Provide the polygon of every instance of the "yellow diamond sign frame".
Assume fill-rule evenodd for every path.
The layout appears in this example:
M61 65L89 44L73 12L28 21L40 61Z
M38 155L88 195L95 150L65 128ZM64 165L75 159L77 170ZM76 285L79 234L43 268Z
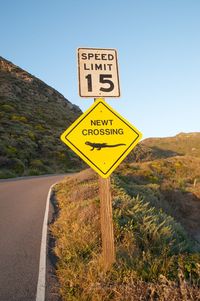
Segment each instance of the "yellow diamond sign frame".
M125 158L141 139L142 135L139 131L104 101L104 100L100 98L95 101L93 105L74 122L61 136L61 140L68 146L92 168L102 177L105 178L109 177L116 168Z

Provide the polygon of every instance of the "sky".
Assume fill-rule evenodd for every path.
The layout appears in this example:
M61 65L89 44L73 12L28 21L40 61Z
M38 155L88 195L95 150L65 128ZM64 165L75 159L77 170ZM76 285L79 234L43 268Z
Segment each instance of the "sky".
M102 48L113 48L117 50L118 58L121 96L117 98L105 98L108 104L137 128L142 133L144 138L173 136L181 132L196 132L200 130L200 0L57 0L0 0L0 55L29 72L57 90L71 102L79 106L83 112L92 105L93 99L80 97L78 91L77 60L77 47Z

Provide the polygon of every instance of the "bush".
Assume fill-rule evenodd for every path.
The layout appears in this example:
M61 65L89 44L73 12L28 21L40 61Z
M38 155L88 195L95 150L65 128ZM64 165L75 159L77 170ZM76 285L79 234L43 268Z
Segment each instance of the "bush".
M35 159L30 162L30 167L33 168L38 168L39 169L44 167L43 162L39 159Z
M21 122L26 123L28 122L27 118L24 116L12 115L11 120L13 121L17 121Z
M12 159L12 164L11 169L13 169L13 170L16 174L20 176L21 175L23 175L25 168L25 167L22 161L18 159Z
M38 169L34 168L30 168L27 173L28 173L29 177L30 176L40 175L41 173Z
M4 179L17 177L15 176L17 175L13 172L7 169L3 169L1 170L0 171L0 179Z
M12 112L16 109L11 105L7 104L3 104L2 106L1 104L1 110L7 112Z

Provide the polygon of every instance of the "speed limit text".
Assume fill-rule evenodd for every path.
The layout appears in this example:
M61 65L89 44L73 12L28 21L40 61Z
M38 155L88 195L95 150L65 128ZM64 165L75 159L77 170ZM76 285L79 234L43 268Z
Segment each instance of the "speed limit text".
M113 54L99 53L83 53L81 54L81 58L84 62L85 59L87 62L88 63L84 63L83 66L84 70L91 70L110 71L112 70L113 64L110 62L114 60L114 56ZM110 63L93 63L94 59L96 61L107 61Z

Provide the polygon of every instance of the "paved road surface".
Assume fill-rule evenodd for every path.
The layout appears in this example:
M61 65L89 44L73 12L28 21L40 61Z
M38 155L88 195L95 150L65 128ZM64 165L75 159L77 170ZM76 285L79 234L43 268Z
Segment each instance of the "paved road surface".
M50 186L54 183L62 179L65 176L50 176L46 177L41 177L3 181L0 182L0 301L30 301L35 300L37 286L40 248L44 215L47 196Z

